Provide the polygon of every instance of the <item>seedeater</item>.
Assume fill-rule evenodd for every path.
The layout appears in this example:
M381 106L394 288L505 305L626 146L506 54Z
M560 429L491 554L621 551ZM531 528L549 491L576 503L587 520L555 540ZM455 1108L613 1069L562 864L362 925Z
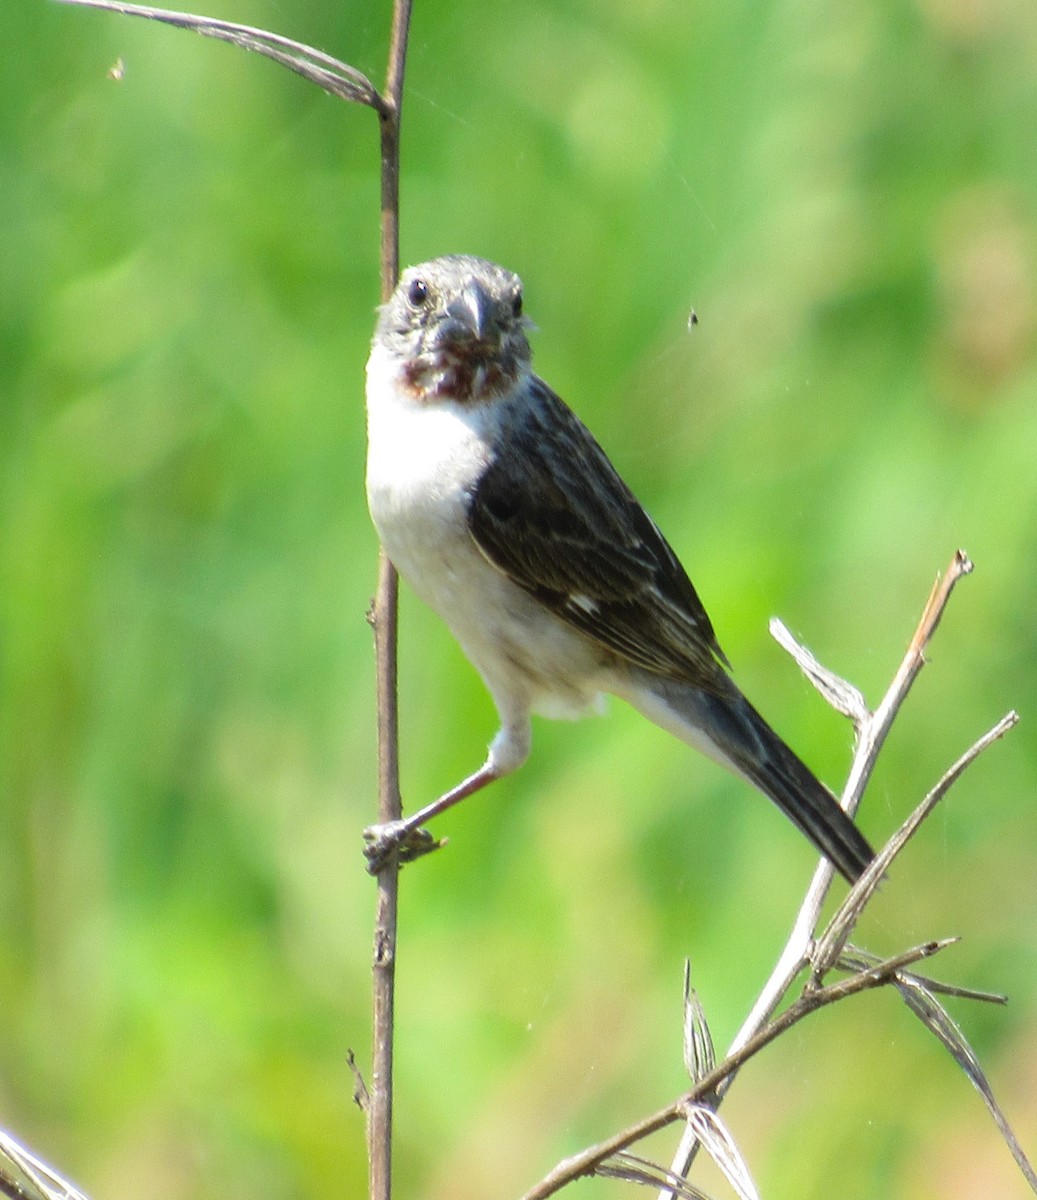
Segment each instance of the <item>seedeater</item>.
M379 315L367 369L368 454L367 489L370 512L386 552L403 579L444 619L491 693L502 723L482 767L438 800L402 822L365 831L373 870L430 817L522 765L531 750L531 713L571 718L600 708L605 693L621 697L652 721L749 781L776 804L850 882L856 879L874 856L871 847L829 791L771 729L733 682L707 613L675 553L583 423L532 369L520 277L490 261L453 254L408 269Z

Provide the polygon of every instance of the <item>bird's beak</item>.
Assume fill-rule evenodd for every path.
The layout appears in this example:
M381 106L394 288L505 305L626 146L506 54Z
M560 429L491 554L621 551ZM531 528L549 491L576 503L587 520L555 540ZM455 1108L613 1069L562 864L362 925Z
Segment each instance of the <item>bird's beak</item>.
M446 310L449 317L456 321L477 340L482 340L491 323L493 306L491 299L480 285L473 281L466 285L461 294L450 301Z

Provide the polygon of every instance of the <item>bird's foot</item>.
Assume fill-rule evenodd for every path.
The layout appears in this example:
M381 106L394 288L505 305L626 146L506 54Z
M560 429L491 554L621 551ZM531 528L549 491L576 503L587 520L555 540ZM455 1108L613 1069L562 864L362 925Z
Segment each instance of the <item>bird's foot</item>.
M392 856L396 855L400 864L410 862L442 847L446 840L435 837L424 828L412 826L404 820L369 826L363 830L363 836L367 844L364 849L368 872L375 876L380 872Z

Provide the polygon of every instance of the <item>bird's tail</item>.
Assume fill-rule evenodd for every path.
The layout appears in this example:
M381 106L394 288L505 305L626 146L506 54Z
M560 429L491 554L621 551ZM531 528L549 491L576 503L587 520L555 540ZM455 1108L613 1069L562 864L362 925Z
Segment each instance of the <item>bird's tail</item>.
M625 696L643 715L742 776L773 801L848 881L854 882L875 856L870 845L830 792L770 727L729 678L723 694L702 691L683 682L651 676L651 687Z

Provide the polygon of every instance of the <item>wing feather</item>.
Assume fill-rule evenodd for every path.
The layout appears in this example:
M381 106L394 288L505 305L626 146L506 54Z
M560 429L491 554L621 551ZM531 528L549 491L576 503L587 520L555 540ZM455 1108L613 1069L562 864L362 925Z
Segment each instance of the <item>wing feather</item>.
M587 429L547 385L535 376L528 381L526 393L502 406L504 452L499 453L476 485L469 502L470 532L481 552L495 566L567 622L633 664L714 691L722 687L724 658L707 614L676 555Z

